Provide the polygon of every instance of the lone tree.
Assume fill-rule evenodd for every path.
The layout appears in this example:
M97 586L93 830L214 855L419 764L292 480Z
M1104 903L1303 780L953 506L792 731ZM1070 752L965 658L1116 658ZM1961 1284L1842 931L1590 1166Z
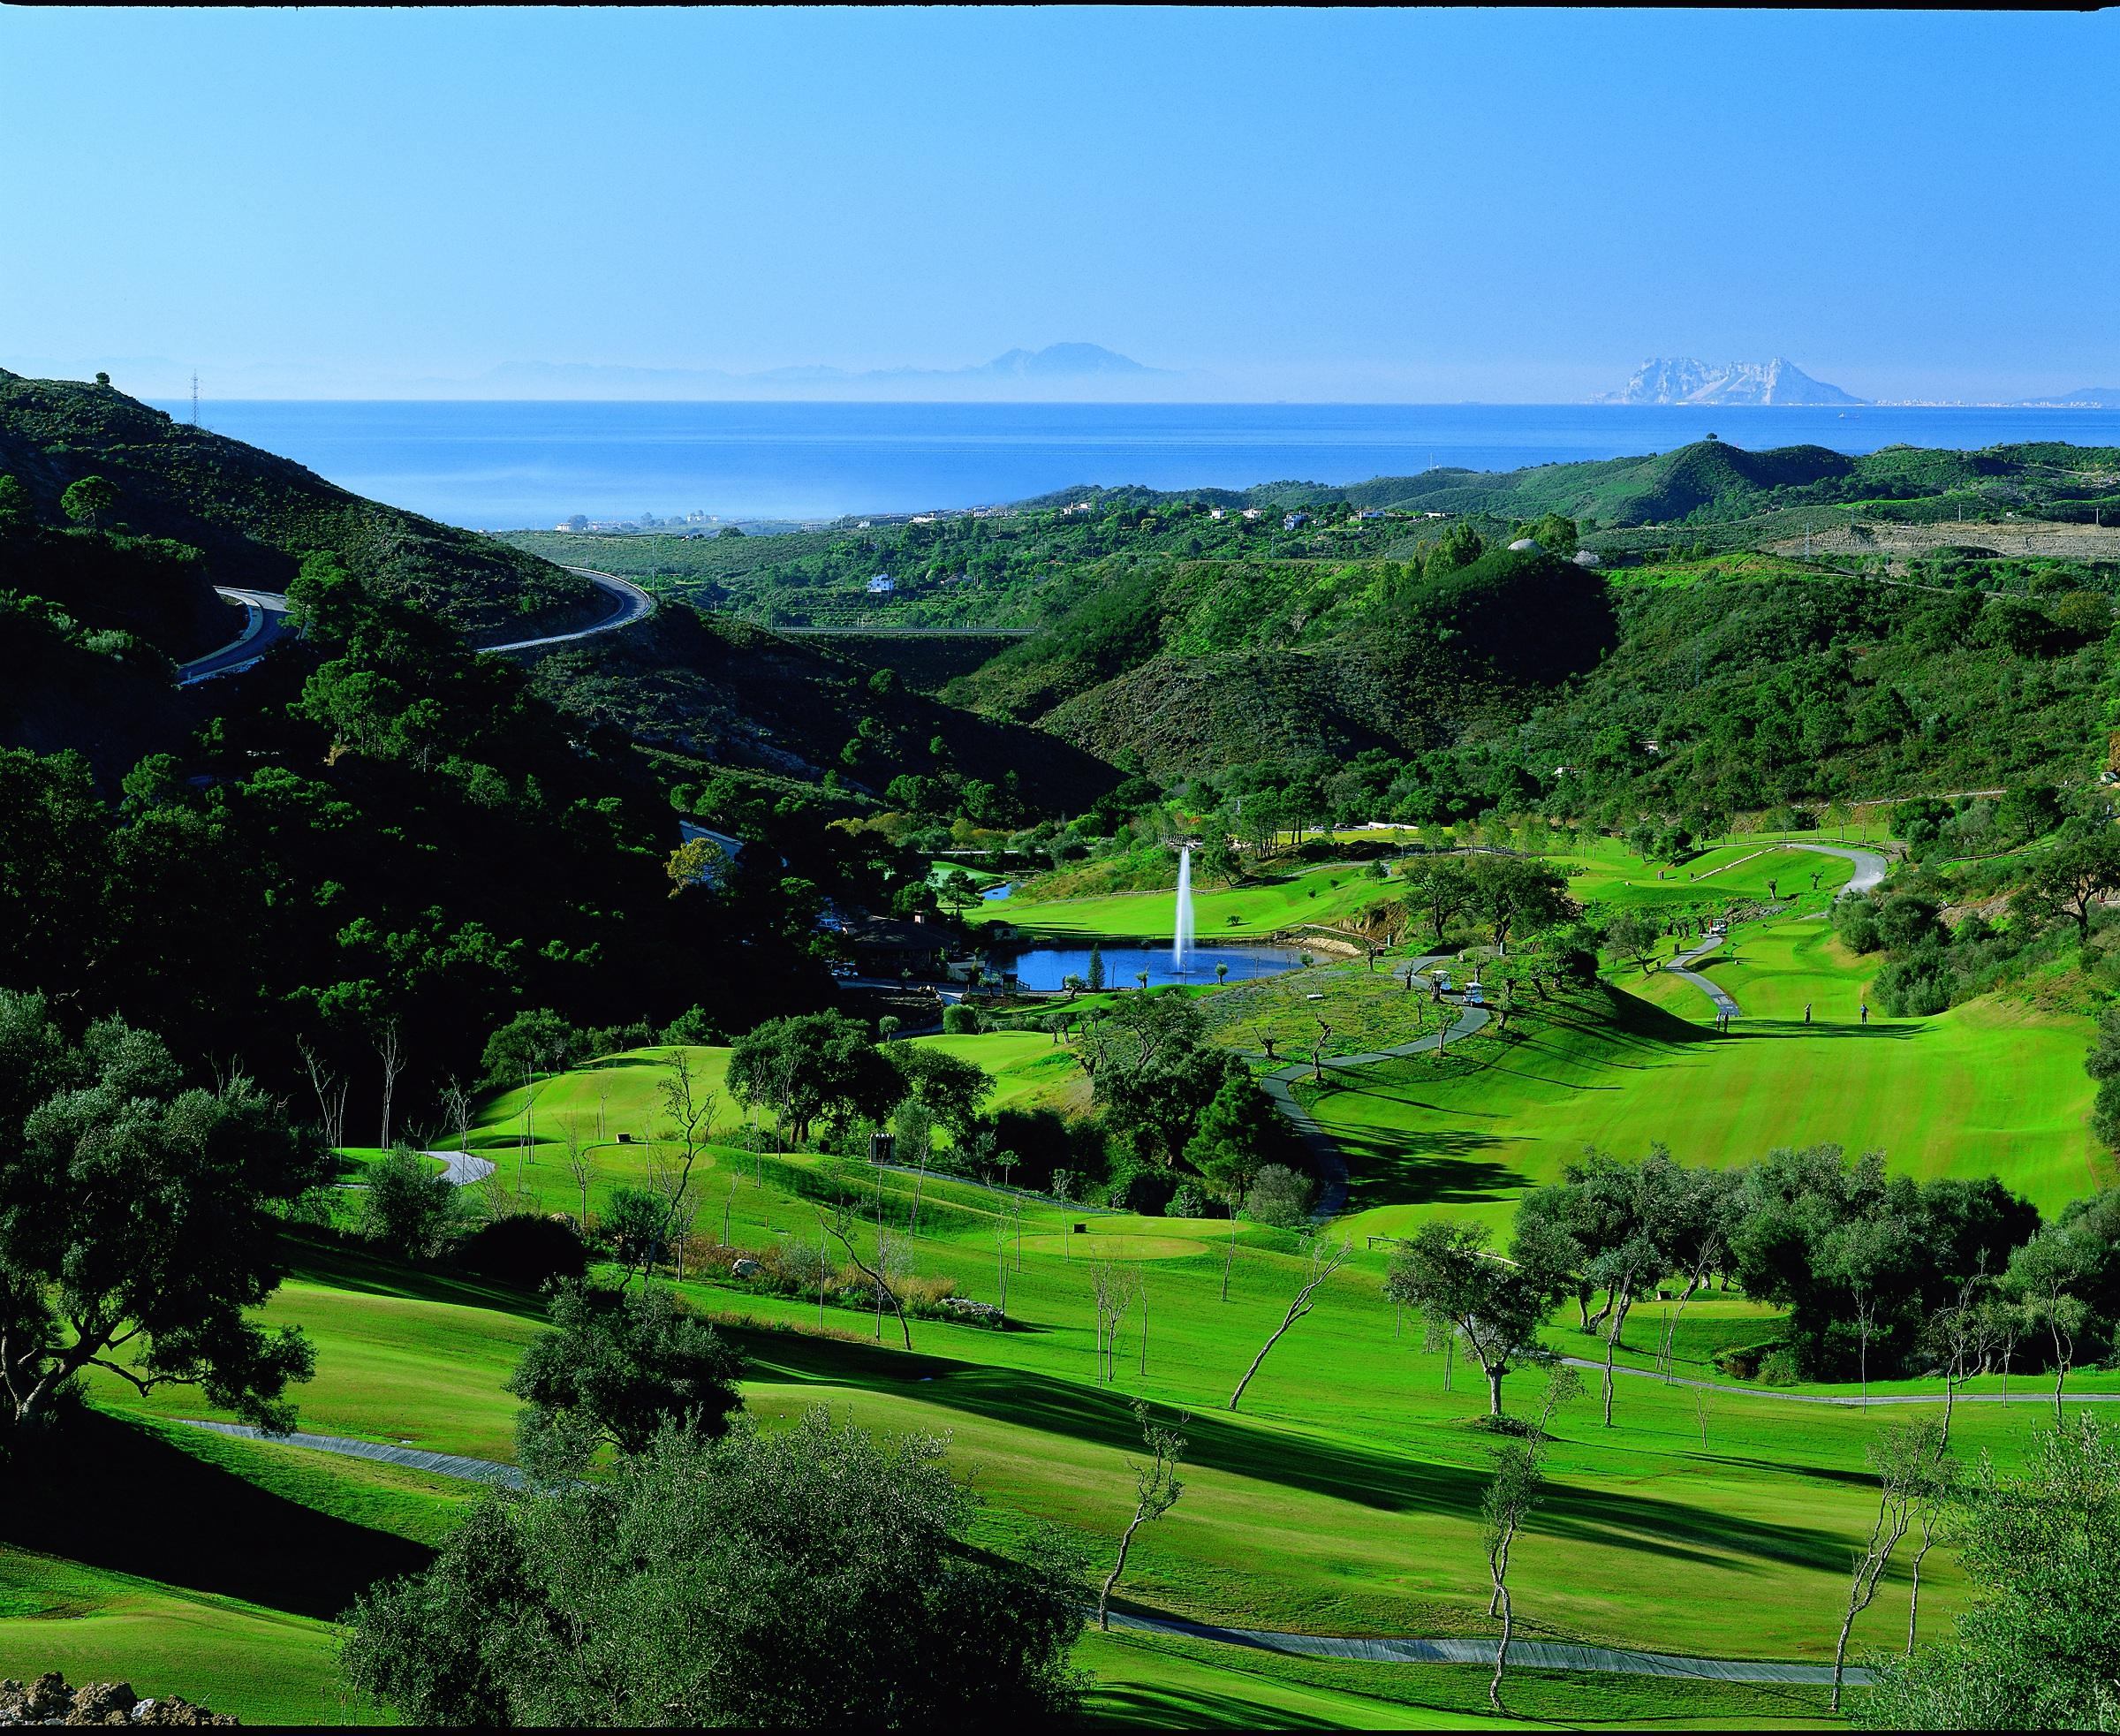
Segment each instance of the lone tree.
M461 1193L444 1172L433 1169L425 1156L400 1145L367 1167L360 1214L361 1233L402 1257L430 1260L445 1251L461 1220Z
M666 1427L642 1452L621 1458L609 1478L487 1494L424 1573L370 1590L350 1611L343 1664L354 1690L415 1725L566 1727L1041 1727L1071 1718L1080 1689L1067 1658L1084 1626L1083 1557L1055 1532L1036 1532L1013 1558L970 1547L974 1497L947 1474L943 1440L921 1436L880 1443L818 1408L770 1436L741 1419L723 1439Z
M625 1455L647 1452L661 1429L672 1425L715 1437L725 1433L743 1401L736 1383L743 1369L743 1356L658 1285L627 1291L596 1289L574 1280L556 1286L550 1303L551 1329L531 1342L508 1381L508 1390L526 1404L517 1423L518 1459L534 1476L554 1482L579 1476L600 1448L607 1445Z
M1495 1452L1495 1475L1481 1497L1482 1539L1490 1576L1490 1617L1499 1616L1503 1623L1489 1691L1490 1704L1501 1710L1500 1693L1513 1634L1513 1599L1507 1581L1513 1544L1519 1528L1542 1497L1544 1482L1541 1461L1547 1427L1558 1407L1579 1393L1580 1383L1573 1369L1557 1361L1548 1366L1548 1384L1539 1414L1522 1440L1510 1442Z
M1490 1232L1484 1224L1431 1219L1393 1256L1384 1289L1388 1299L1416 1310L1445 1341L1460 1338L1488 1380L1490 1417L1501 1417L1503 1381L1518 1363L1549 1361L1536 1335L1565 1278L1542 1260L1518 1262L1503 1258L1488 1248Z
M1316 1293L1321 1285L1344 1265L1351 1253L1352 1241L1344 1241L1329 1251L1314 1241L1311 1248L1309 1276L1290 1304L1282 1321L1269 1335L1237 1384L1226 1408L1236 1411L1242 1394L1272 1348L1291 1328L1314 1308Z
M1848 1596L1836 1645L1831 1709L1840 1710L1846 1652L1854 1619L1872 1602L1880 1581L1919 1503L1937 1482L1947 1450L1943 1432L1935 1418L1920 1418L1889 1425L1866 1455L1880 1479L1880 1504L1867 1541L1854 1552Z
M1109 1603L1112 1591L1122 1575L1134 1535L1142 1525L1160 1518L1177 1503L1185 1487L1176 1473L1188 1445L1185 1437L1177 1429L1155 1423L1145 1402L1137 1400L1133 1407L1149 1457L1147 1462L1132 1462L1137 1489L1137 1506L1121 1537L1117 1558L1100 1591L1097 1613L1100 1629L1109 1631Z
M91 1025L78 1047L65 1042L39 994L0 990L0 1346L1 1421L15 1428L47 1425L86 1368L102 1368L145 1392L170 1383L198 1385L208 1401L269 1432L287 1432L294 1420L284 1390L310 1375L314 1353L299 1329L265 1330L248 1316L279 1285L280 1212L327 1178L322 1152L292 1131L277 1104L241 1074L211 1090L186 1086L162 1040L111 1018Z

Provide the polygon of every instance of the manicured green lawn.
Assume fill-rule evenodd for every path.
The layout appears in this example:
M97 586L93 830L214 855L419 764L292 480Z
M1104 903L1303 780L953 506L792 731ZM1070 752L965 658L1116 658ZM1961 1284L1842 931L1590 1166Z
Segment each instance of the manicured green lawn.
M1353 1255L1229 1410L1230 1392L1311 1269L1298 1237L1242 1224L1072 1212L935 1173L917 1183L852 1160L743 1149L746 1120L725 1099L726 1050L687 1050L702 1084L725 1095L699 1169L700 1231L754 1250L820 1237L820 1213L838 1200L858 1207L857 1245L872 1254L879 1214L912 1271L1008 1308L1008 1330L920 1318L908 1356L893 1321L733 1279L682 1285L749 1354L748 1406L770 1425L816 1403L881 1431L935 1433L983 1499L976 1539L1004 1547L1039 1520L1067 1528L1102 1562L1132 1506L1137 1397L1185 1417L1185 1497L1135 1542L1120 1603L1233 1625L1334 1633L1489 1634L1478 1505L1494 1450L1478 1373L1450 1366L1382 1296L1387 1236L1441 1209L1503 1219L1515 1197L1593 1143L1630 1156L1662 1138L1685 1161L1739 1164L1777 1144L1832 1139L1926 1174L2001 1172L2047 1208L2094 1186L2081 1021L1983 1001L1934 1020L1851 1024L1872 967L1843 953L1822 922L1793 917L1740 930L1733 956L1707 967L1746 1007L1737 1035L1712 1036L1700 991L1674 976L1632 974L1548 1004L1525 999L1510 1033L1348 1078L1316 1103L1354 1164ZM1518 1633L1673 1651L1816 1660L1829 1656L1849 1557L1875 1505L1863 1453L1890 1414L1817 1406L1768 1390L1707 1399L1659 1380L1623 1378L1609 1429L1591 1392L1559 1414L1547 1461L1552 1489L1516 1551ZM442 1535L470 1491L387 1467L189 1434L172 1419L205 1414L196 1393L135 1394L98 1376L93 1401L143 1424L118 1444L203 1484L178 1505L237 1514L239 1532L291 1539L267 1564L189 1573L180 1530L55 1553L34 1526L0 1528L0 1669L119 1672L262 1718L337 1718L325 1618L344 1598L299 1584L285 1565L303 1553L377 1563ZM300 1395L303 1427L498 1459L511 1456L514 1406L503 1383L541 1317L536 1298L316 1244L266 1312L314 1337L319 1372ZM1487 1717L1481 1671L1311 1660L1158 1635L1111 1634L1082 1647L1100 1720L1165 1727L1269 1724L1475 1728ZM647 1137L662 1128L662 1052L636 1051L495 1100L472 1138L545 1209L577 1209L565 1146L578 1136L602 1187L647 1177ZM1722 1685L1522 1674L1511 1683L1510 1713L1533 1722L1757 1725L1815 1720L1819 1696ZM1325 964L1272 988L1205 997L1224 1041L1327 1007L1337 1048L1393 1035L1408 997L1380 969ZM919 1040L978 1063L996 1079L996 1104L1079 1106L1080 1065L1043 1032ZM1676 1372L1711 1374L1717 1350L1774 1337L1775 1315L1742 1299L1707 1294L1678 1317ZM1960 1408L1953 1439L2009 1465L2047 1413L2032 1405ZM1106 1378L1092 1293L1100 1277L1134 1284ZM1856 1630L1859 1650L1904 1634L1905 1581L1896 1574ZM1941 1551L1924 1566L1924 1620L1938 1632L1961 1597L1955 1565ZM1617 1361L1647 1368L1670 1304L1642 1303ZM1737 858L1729 883L1798 868L1811 905L1808 857ZM1655 896L1601 850L1592 865L1615 896ZM1564 1310L1548 1341L1574 1355L1599 1353ZM1507 1399L1527 1407L1541 1377L1518 1374Z
M91 1569L72 1561L0 1547L0 1675L26 1680L55 1669L77 1686L90 1680L125 1679L142 1696L176 1694L254 1725L368 1723L379 1721L377 1713L352 1701L337 1681L336 1634L331 1623L226 1598L186 1591L140 1577Z
M1351 1156L1359 1232L1389 1234L1440 1206L1466 1209L1498 1222L1525 1189L1552 1179L1587 1146L1633 1156L1662 1140L1682 1162L1734 1166L1782 1146L1837 1141L1851 1154L1882 1148L1894 1164L1922 1176L2000 1174L2048 1211L2097 1188L2110 1173L2086 1126L2093 1086L2081 1071L2089 1021L1988 999L1925 1020L1856 1020L1866 972L1792 974L1782 967L1786 952L1828 944L1822 935L1740 941L1740 961L1757 965L1729 980L1746 1015L1726 1038L1711 1035L1707 997L1675 975L1651 977L1647 998L1633 992L1639 975L1624 976L1605 1006L1590 998L1526 1011L1504 1043L1484 1046L1485 1065L1446 1073L1418 1057L1335 1080L1312 1108ZM1813 1024L1801 1023L1805 998L1813 1004Z
M1569 876L1571 895L1586 905L1701 906L1716 907L1745 899L1789 898L1816 892L1829 895L1851 879L1854 867L1845 860L1766 839L1747 838L1717 847L1678 866L1647 865L1615 839L1588 839L1567 856L1548 859Z

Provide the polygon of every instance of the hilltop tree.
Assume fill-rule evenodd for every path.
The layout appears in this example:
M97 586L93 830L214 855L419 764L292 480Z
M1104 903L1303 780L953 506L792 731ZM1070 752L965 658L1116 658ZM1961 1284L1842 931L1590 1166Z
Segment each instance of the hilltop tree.
M2055 849L2040 860L2025 888L2017 894L2012 906L2036 924L2067 917L2074 922L2078 941L2087 938L2093 915L2104 898L2120 889L2120 830L2109 827Z
M965 911L977 906L981 901L980 889L971 875L962 868L953 867L944 871L936 883L937 894L941 902L960 919Z
M84 1370L100 1368L146 1392L167 1384L196 1385L211 1402L269 1431L285 1432L294 1419L285 1388L309 1376L314 1353L299 1329L266 1330L251 1318L281 1281L279 1213L325 1179L322 1152L294 1134L276 1102L238 1073L210 1090L186 1086L163 1041L112 1018L93 1024L78 1047L64 1043L40 996L0 990L0 1369L7 1422L19 1428L48 1424Z
M671 897L675 897L695 886L712 888L721 884L730 868L727 850L714 839L702 836L687 839L670 853L666 864L666 874L672 885Z
M1646 974L1656 967L1663 936L1662 925L1639 907L1624 906L1604 924L1604 943L1616 955L1640 966Z
M1470 565L1486 552L1486 544L1479 533L1469 521L1461 519L1453 523L1435 544L1429 557L1429 565L1447 570Z
M1568 895L1566 880L1560 873L1543 862L1519 858L1488 855L1474 859L1469 868L1471 906L1485 923L1497 947L1505 951L1511 932L1548 928L1574 917L1579 908Z
M1418 859L1409 865L1404 876L1406 886L1404 901L1409 912L1420 911L1427 919L1433 939L1439 944L1445 940L1450 924L1473 906L1474 890L1464 863L1445 855Z
M993 1078L974 1063L935 1048L908 1043L896 1045L888 1052L905 1079L907 1090L935 1124L946 1129L958 1147L968 1146L978 1126L981 1107L993 1088Z
M1241 860L1223 832L1216 829L1202 845L1196 866L1202 877L1219 881L1228 885L1234 885L1241 879L1243 873Z

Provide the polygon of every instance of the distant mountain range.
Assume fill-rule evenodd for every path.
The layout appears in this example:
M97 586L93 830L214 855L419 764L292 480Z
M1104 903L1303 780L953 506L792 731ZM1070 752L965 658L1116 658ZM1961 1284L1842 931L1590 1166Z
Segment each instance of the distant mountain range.
M1815 380L1781 357L1765 362L1705 363L1693 358L1661 358L1644 361L1620 391L1601 395L1594 402L1627 405L1853 406L1866 402L1837 387Z
M499 365L470 382L435 380L422 383L431 387L472 388L473 396L530 397L683 398L812 395L947 397L967 392L977 397L1018 395L1026 390L1062 394L1174 379L1171 371L1152 368L1093 343L1058 343L1034 352L1018 347L983 363L952 368L892 368L854 370L821 365L784 367L746 374L717 369L659 368L579 363L524 362Z

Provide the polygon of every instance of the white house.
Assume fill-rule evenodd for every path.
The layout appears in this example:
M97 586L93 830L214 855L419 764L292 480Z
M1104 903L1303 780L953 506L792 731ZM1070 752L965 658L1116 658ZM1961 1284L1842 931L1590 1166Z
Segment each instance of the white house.
M870 595L882 596L892 595L895 592L895 581L890 576L880 574L870 578L867 583L867 591Z

